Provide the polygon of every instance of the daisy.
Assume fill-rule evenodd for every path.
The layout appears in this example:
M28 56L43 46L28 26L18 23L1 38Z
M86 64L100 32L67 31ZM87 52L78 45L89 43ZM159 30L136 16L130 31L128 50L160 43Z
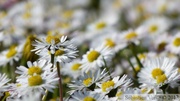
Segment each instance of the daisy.
M6 91L8 87L8 86L5 85L11 80L9 79L8 79L7 75L3 74L0 73L0 94L2 91Z
M83 75L82 75L77 78L79 80L76 80L72 81L72 84L69 84L69 87L73 89L73 90L69 92L72 93L77 90L82 90L80 89L87 88L94 89L96 83L98 82L106 76L107 76L107 72L105 72L105 68L102 72L100 69L98 70L94 73L91 71L88 72L90 73L83 73Z
M132 42L136 44L139 44L139 40L143 38L144 36L144 31L143 27L138 27L140 28L134 29L136 30L130 29L121 33L121 36L120 36L122 40L124 40L126 42Z
M123 88L123 90L132 85L132 80L127 78L127 75L123 75L122 77L118 76L114 77L111 81L111 79L107 81L97 84L100 88L99 89L95 89L95 91L105 93L103 94L107 94L111 91L116 89L120 87L122 90Z
M67 75L75 79L79 76L81 75L81 71L80 66L83 64L81 64L79 59L75 59L77 60L74 60L71 62L64 65L62 69L61 67L61 71L63 75Z
M18 69L15 71L16 73L21 75L22 76L32 75L37 74L39 75L44 72L50 72L51 70L52 64L47 62L46 60L38 60L40 61L36 61L32 63L33 62L29 61L27 63L28 68L24 66L20 66L16 68Z
M40 74L29 75L23 78L17 78L17 82L19 85L19 89L18 87L20 93L25 95L28 94L30 92L39 92L43 94L45 93L45 89L46 89L51 92L53 92L53 89L56 88L56 87L58 83L59 78L57 76L57 71L53 71L53 72L47 74L46 72L43 73L39 75Z
M90 91L82 90L84 91L79 91L75 92L72 96L73 97L68 100L70 101L103 101L103 98L104 96L98 93L97 93Z
M139 82L140 83L144 84L148 87L155 89L160 89L158 88L166 84L170 84L172 82L176 81L180 76L177 69L174 65L175 65L175 61L174 61L170 59L165 57L166 58L162 58L158 57L160 58L155 58L155 59L153 58L147 59L144 65L144 69L143 67L140 72L138 74L139 80L138 78Z
M119 36L120 35L115 32L111 32L111 33L104 34L100 37L98 37L94 39L91 41L91 45L89 46L93 47L97 47L99 44L96 43L102 43L104 47L108 47L114 51L115 52L117 52L122 49L125 48L126 44L126 43L121 40Z
M31 51L36 51L36 53L38 53L42 51L44 49L45 49L49 50L51 54L54 54L56 50L58 50L60 46L59 45L59 44L66 45L67 43L66 38L67 40L67 36L60 36L62 35L55 36L51 35L47 35L45 39L44 37L42 38L40 39L42 40L34 40L37 42L32 45L36 48Z
M177 54L179 54L180 52L180 32L179 32L171 38L171 40L166 47L166 51L167 50L172 53Z
M105 66L105 62L107 63L109 60L110 62L113 55L112 50L107 47L100 46L94 49L92 47L84 56L83 54L82 64L80 68L82 69L82 71L87 73L89 70L97 70L99 68L103 66Z
M24 45L15 46L17 45L12 45L9 49L5 50L0 53L0 58L1 56L0 61L0 66L5 65L8 63L10 63L10 65L12 65L14 61L18 61L21 57L22 53L21 54L22 50L22 46Z
M171 25L171 21L168 19L164 17L152 17L143 22L142 26L144 27L145 32L149 34L151 36L155 36L159 34L161 34L169 29Z

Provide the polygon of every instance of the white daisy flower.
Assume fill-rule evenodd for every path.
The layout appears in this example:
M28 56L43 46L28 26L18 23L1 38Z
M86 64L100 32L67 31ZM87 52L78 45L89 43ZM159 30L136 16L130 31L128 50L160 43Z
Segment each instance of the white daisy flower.
M98 37L91 41L91 45L89 46L94 47L98 47L99 44L96 43L102 43L104 47L109 47L110 48L115 52L117 52L122 49L125 48L126 44L126 42L124 42L120 39L119 34L115 33L117 32L114 32L110 33L104 34L100 37Z
M175 65L175 61L174 61L170 59L165 57L166 58L155 58L155 59L153 58L147 59L145 63L143 68L141 68L141 70L138 74L139 79L138 79L140 83L144 84L148 87L156 89L160 89L158 88L166 84L170 84L172 82L176 81L180 76L177 69L174 65Z
M11 80L7 78L7 75L3 74L0 73L0 94L2 91L6 91L8 87L6 84Z
M36 61L32 63L33 62L29 61L27 63L28 68L24 66L20 66L16 68L18 69L15 71L16 73L22 75L20 76L25 76L26 77L28 75L32 75L36 74L40 75L44 72L50 72L51 70L52 64L47 62L46 60L38 60L40 61Z
M45 93L45 89L46 89L51 92L53 92L53 89L56 88L56 87L58 83L59 78L57 76L57 71L53 71L53 72L47 74L46 72L45 74L45 72L39 75L38 74L30 75L26 76L28 77L21 79L23 78L18 79L20 78L17 78L17 82L20 86L19 87L20 92L23 94L28 94L30 92L36 92Z
M0 53L0 58L1 56L0 61L0 66L5 65L8 63L10 63L10 65L12 65L14 61L18 61L21 57L22 55L21 51L22 53L22 46L24 45L20 45L18 46L13 45L7 50L5 50Z
M75 92L71 97L73 97L68 100L69 101L103 101L103 97L105 97L99 93L97 93L89 91L83 90L84 91L79 91Z
M74 91L79 90L80 90L86 87L86 88L93 89L94 89L95 86L97 82L98 82L106 76L107 76L107 72L105 72L105 68L102 72L100 69L98 70L94 73L91 72L93 71L89 71L89 73L85 73L77 78L79 80L72 81L72 84L68 84L70 85L68 86L74 90L70 91L71 95Z
M82 74L81 71L80 66L83 64L81 64L79 59L75 59L77 60L74 60L71 62L64 65L62 69L61 67L61 71L63 75L67 75L75 79Z
M131 29L130 29L126 31L122 32L121 36L120 36L122 40L124 40L126 42L132 42L136 44L139 44L139 40L143 38L144 36L144 31L143 27L140 27L135 30Z
M119 86L121 90L122 88L123 90L127 88L132 85L132 80L127 78L127 75L123 75L120 79L120 76L114 77L111 81L111 79L107 81L97 84L100 88L99 89L95 89L95 91L105 93L103 94L108 94L109 92L118 88Z
M145 31L147 32L145 33L149 33L150 36L155 36L159 34L161 34L169 29L171 25L171 21L168 19L164 17L153 17L148 19L141 25L143 26Z
M107 47L100 46L94 49L92 47L84 56L83 54L82 64L80 68L82 69L82 71L87 73L89 70L94 70L94 71L103 66L105 66L105 61L106 63L110 61L111 61L111 59L113 55L112 51L111 49Z
M68 43L66 42L67 36L61 36L63 37L59 36L48 35L48 36L45 37L47 38L42 38L41 40L37 40L35 41L37 42L32 45L35 46L35 47L36 48L31 51L36 51L36 53L38 53L45 49L49 50L51 54L54 54L56 50L58 50L60 46L58 45L60 44L65 45Z
M173 36L170 40L171 40L166 47L166 50L170 51L172 53L176 54L180 54L180 32L177 33L177 34Z

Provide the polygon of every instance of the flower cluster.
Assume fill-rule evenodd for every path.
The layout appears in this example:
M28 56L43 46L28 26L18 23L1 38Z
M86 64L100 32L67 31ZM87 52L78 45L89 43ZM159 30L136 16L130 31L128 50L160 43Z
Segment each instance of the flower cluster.
M0 2L0 101L125 101L127 95L131 95L127 100L138 101L155 101L161 101L161 98L153 97L159 94L180 94L180 80L180 12L179 8L180 0L45 0L30 0L26 1L20 0L4 0ZM153 96L143 96L148 94ZM180 100L174 98L173 101Z

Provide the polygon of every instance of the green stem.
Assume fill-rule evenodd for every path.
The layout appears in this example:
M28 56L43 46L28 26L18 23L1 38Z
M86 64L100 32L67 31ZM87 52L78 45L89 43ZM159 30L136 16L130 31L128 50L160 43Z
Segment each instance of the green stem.
M108 67L104 58L103 56L103 60L105 64L106 69L110 77L111 80L113 78L111 77L109 67Z
M59 91L60 101L63 101L63 89L61 79L60 66L60 65L57 61L56 66L57 64L57 71L59 79Z
M133 70L135 74L135 78L137 74L137 70L136 72L135 68L129 58L127 58L127 60Z
M131 50L133 55L134 55L137 62L140 68L143 68L143 66L137 55L136 49L136 45L133 43L130 44L130 48Z

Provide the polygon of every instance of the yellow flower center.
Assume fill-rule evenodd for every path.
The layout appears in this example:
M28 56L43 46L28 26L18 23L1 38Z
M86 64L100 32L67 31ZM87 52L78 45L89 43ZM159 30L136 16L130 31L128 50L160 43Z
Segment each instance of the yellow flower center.
M10 58L16 55L17 53L16 46L11 46L9 50L6 55L7 58Z
M159 85L159 83L164 83L165 81L166 79L167 81L167 78L165 74L162 75L158 76L157 75L156 81Z
M106 23L104 22L100 22L96 24L96 29L100 30L106 27Z
M51 43L54 39L55 43L56 44L60 42L60 41L59 37L50 35L49 34L46 38L46 42Z
M145 100L142 96L134 95L131 97L131 101L145 101Z
M97 100L91 97L88 96L84 98L83 101L95 101Z
M6 17L7 13L5 11L1 11L0 14L0 18L2 18Z
M129 33L124 37L128 40L130 40L138 36L137 35L135 32L131 32Z
M87 86L92 83L92 78L88 78L84 80L83 79L83 83L86 87Z
M115 45L115 44L112 39L108 38L106 40L105 46L112 47L116 46Z
M159 85L159 83L164 83L165 81L166 79L167 81L167 78L163 71L159 68L155 68L151 73L154 79L156 79L156 81Z
M41 85L43 82L43 80L41 76L39 75L35 75L37 76L32 76L28 78L28 82L29 86L34 86Z
M151 25L149 28L149 32L152 33L156 32L158 30L158 26L156 25Z
M157 68L153 69L153 71L151 73L154 79L156 79L156 77L164 74L164 73L160 68Z
M180 38L178 37L179 38L175 38L173 42L173 45L177 47L179 47L180 45Z
M65 28L63 29L68 28L70 27L70 24L66 22L56 22L56 27L61 28Z
M72 17L73 13L73 11L72 10L68 10L68 11L63 12L62 16L65 18L67 18L67 19Z
M160 13L164 13L167 9L167 5L165 4L163 4L159 9Z
M59 56L64 54L64 51L59 49L59 51L58 49L55 53L55 56Z
M33 75L35 73L39 75L42 73L42 69L40 67L36 66L33 66L29 68L28 71L28 75Z
M23 19L27 19L26 20L31 18L32 16L32 14L28 11L26 12L22 15Z
M74 71L76 71L80 69L78 68L82 65L80 63L76 63L72 65L71 69Z
M108 82L104 82L102 85L102 91L105 92L106 92L106 89L114 86L115 85L114 81L106 81Z
M146 58L146 54L138 54L138 58L141 60L145 59Z
M100 53L94 50L92 50L87 56L88 61L91 62L92 62L97 59L100 55Z

